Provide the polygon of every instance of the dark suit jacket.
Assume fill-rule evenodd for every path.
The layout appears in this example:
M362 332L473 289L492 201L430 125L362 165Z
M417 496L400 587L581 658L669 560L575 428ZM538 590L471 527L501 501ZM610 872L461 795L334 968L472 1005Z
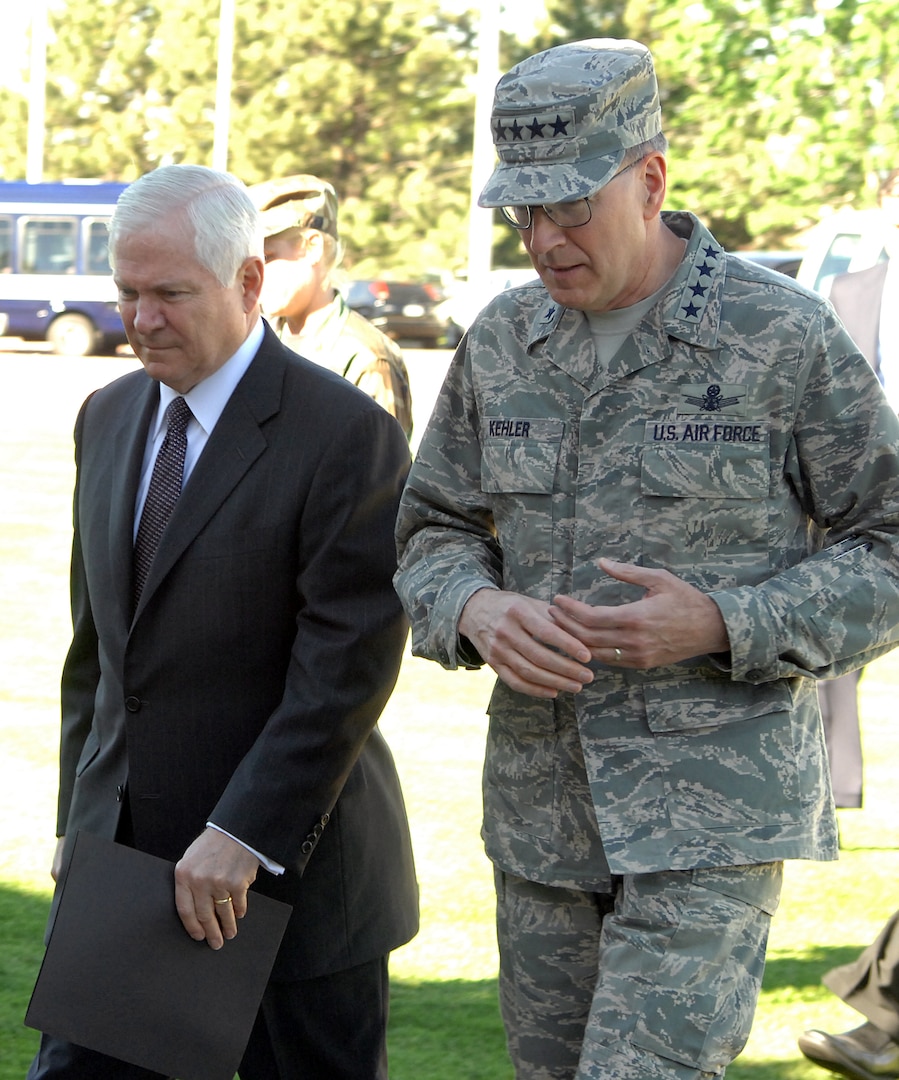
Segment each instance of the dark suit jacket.
M288 868L281 879L261 869L255 887L295 906L273 977L304 978L361 964L407 941L417 931L417 894L406 814L391 754L375 725L396 679L408 627L390 581L395 567L393 524L410 452L397 422L350 383L289 351L267 327L264 342L224 410L182 493L161 543L136 612L130 603L134 501L149 423L158 402L158 386L141 371L127 375L95 393L83 406L76 426L77 475L72 569L73 639L64 669L59 831L73 838L78 829L114 838L124 797L129 799L136 848L177 861L209 820Z
M888 264L885 260L867 269L838 275L833 280L829 298L839 317L864 356L875 370L879 370L879 359L878 342L882 299Z

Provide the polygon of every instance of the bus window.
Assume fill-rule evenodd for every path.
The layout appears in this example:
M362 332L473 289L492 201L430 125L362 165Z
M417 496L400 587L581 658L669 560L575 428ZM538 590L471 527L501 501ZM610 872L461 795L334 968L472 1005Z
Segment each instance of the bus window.
M0 273L9 273L12 268L12 250L13 222L11 217L4 217L0 216Z
M22 220L22 248L21 269L23 273L46 274L59 274L74 273L76 268L76 222L72 219L37 218Z
M95 220L86 221L87 241L85 249L86 255L86 261L85 272L89 274L98 274L109 275L111 271L108 259L108 235L107 220Z

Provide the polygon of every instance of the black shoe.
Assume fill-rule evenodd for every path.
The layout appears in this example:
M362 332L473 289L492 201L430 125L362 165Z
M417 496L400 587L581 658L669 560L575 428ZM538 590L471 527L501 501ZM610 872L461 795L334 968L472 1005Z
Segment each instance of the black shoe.
M819 1030L806 1031L798 1040L799 1048L805 1056L818 1065L851 1080L884 1080L888 1078L899 1078L899 1044L870 1022L848 1032L833 1035Z

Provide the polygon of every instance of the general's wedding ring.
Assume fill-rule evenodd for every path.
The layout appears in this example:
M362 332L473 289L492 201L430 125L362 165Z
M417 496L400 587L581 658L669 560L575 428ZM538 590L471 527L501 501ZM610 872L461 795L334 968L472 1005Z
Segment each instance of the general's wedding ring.
M232 899L231 895L230 895L223 899L214 899L214 904L224 904L231 903Z
M620 662L622 658L622 651L619 647L615 647L614 649L615 657L616 662Z

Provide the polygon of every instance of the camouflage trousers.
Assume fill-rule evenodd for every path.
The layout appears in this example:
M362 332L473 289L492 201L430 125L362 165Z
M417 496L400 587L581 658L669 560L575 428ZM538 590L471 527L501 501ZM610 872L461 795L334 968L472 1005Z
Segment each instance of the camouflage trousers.
M782 862L768 864L640 874L613 878L608 893L586 892L539 884L496 870L498 939L500 952L500 1001L509 1049L518 1080L696 1080L722 1077L726 1066L740 1053L749 1034L761 984L769 926L781 896Z

